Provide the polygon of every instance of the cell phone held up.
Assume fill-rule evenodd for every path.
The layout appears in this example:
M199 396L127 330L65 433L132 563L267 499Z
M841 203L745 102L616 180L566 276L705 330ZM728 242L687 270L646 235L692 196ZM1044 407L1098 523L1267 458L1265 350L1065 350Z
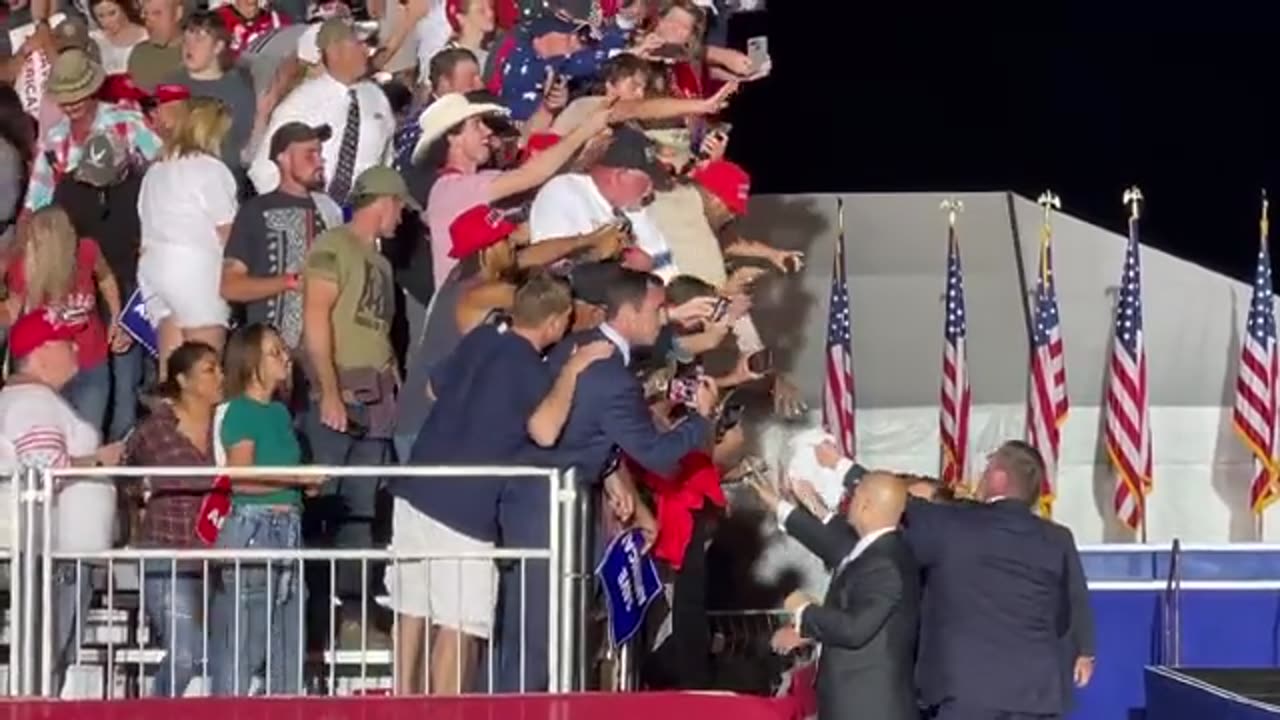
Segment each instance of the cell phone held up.
M773 360L771 352L767 349L763 349L754 353L747 358L747 369L752 373L758 375L763 375L773 370Z
M699 384L704 373L702 366L692 363L679 365L668 384L668 398L670 402L691 407L696 405Z

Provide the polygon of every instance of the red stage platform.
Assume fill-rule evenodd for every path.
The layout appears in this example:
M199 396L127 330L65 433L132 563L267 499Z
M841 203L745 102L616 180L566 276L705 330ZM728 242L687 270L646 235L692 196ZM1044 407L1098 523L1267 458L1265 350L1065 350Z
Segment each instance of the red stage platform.
M403 698L369 697L333 698L157 699L96 702L11 700L0 703L0 720L673 720L687 718L732 718L736 720L798 720L797 708L790 700L725 694L687 693L635 693L625 694L532 695L447 698Z

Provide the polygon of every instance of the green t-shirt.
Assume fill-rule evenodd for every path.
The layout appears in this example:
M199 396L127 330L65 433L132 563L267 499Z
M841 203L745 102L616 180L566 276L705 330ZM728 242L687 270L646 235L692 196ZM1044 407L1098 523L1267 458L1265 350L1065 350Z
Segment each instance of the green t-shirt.
M183 69L181 37L166 47L146 40L134 46L130 53L127 63L128 74L132 77L136 85L147 93L153 93L157 85L165 82L174 74Z
M255 466L295 466L301 463L301 449L294 431L290 414L285 405L274 401L266 404L241 396L228 401L220 430L220 440L224 448L229 448L240 442L248 440L254 442L254 455L253 462ZM295 487L267 493L233 493L233 505L297 505L301 503L301 491Z
M306 279L319 278L336 283L340 292L332 312L333 343L336 368L340 370L372 368L379 371L389 366L394 358L390 337L390 330L395 308L395 292L391 264L374 246L364 243L344 225L324 232L315 242L307 256L305 270Z

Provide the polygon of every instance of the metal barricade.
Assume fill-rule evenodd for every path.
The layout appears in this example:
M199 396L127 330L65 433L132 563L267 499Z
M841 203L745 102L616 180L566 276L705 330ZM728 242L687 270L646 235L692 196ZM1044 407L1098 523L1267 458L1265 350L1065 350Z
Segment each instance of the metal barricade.
M583 675L576 673L582 618L576 617L589 578L578 543L579 531L587 525L577 516L578 492L571 472L525 467L335 467L301 466L264 468L84 468L26 471L14 476L10 515L20 533L11 557L21 570L12 574L13 617L11 683L23 695L58 696L63 682L54 683L59 670L89 666L103 678L102 690L78 693L108 698L144 694L146 681L160 670L164 649L155 649L155 635L177 638L177 613L170 613L169 634L151 632L143 584L155 578L168 583L170 603L181 575L201 586L201 646L195 662L207 693L212 666L210 628L229 629L238 638L262 612L241 616L251 594L244 584L265 579L266 669L251 684L272 694L273 632L300 626L297 651L278 661L299 677L303 694L382 694L399 685L400 618L393 616L388 647L371 642L370 613L398 606L397 597L370 597L368 582L361 583L359 641L352 648L342 642L337 629L337 565L358 562L362 582L383 563L397 576L407 564L452 562L458 569L457 606L464 606L462 562L516 563L522 578L529 578L529 562L547 561L546 668L549 691L569 691ZM165 477L251 478L265 474L313 477L503 477L548 483L549 538L546 548L520 549L495 548L481 552L401 552L388 547L368 549L155 549L127 548L90 552L69 552L55 546L55 503L60 483ZM320 648L306 646L308 613L303 599L309 570L328 569L327 596L327 626ZM298 587L297 617L273 617L277 575L287 578L280 593ZM492 631L482 649L488 652L487 673L481 668L477 682L480 689L493 689L497 649ZM66 627L57 627L60 607L75 607L69 659L60 654ZM105 606L85 612L79 602L100 582ZM233 611L228 616L211 607L210 590L219 584ZM431 677L430 619L422 637L424 680ZM523 684L527 633L519 637L519 675ZM169 677L178 676L178 652L167 653ZM234 667L237 694L246 694L251 688L238 687L242 668ZM521 616L527 614L524 592L519 595ZM238 645L231 661L239 663ZM462 661L456 671L462 681Z

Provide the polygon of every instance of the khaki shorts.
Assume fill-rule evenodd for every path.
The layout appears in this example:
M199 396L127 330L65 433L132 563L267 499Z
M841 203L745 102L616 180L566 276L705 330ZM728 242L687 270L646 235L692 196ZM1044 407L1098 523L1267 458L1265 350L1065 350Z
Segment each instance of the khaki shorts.
M493 629L497 592L497 568L492 560L470 559L453 560L442 558L429 560L404 560L393 563L386 568L385 582L390 595L390 607L398 613L428 619L431 624L454 629L478 638L490 638ZM460 533L423 513L401 498L394 498L391 551L408 554L415 553L484 552L494 549L494 543L478 540Z

